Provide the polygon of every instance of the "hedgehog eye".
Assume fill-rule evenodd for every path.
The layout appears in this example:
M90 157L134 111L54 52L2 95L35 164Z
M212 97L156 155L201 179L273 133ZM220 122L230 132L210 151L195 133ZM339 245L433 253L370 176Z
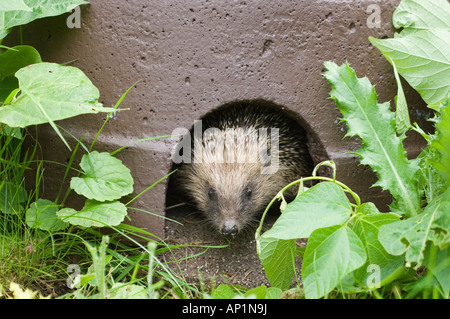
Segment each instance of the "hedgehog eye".
M250 188L246 188L244 191L244 195L246 198L250 198L252 195L252 189Z
M208 191L208 195L211 200L215 199L216 193L214 189L210 188Z

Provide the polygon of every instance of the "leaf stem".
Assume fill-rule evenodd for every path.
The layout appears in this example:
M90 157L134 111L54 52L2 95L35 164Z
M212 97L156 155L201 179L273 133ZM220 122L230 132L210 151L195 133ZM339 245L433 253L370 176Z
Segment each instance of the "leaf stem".
M336 184L342 188L346 192L350 193L354 199L357 207L361 205L361 201L358 195L351 190L347 185L332 178L319 176L312 176L310 177L302 178L291 183L285 186L270 202L263 213L261 218L260 223L255 233L256 247L258 255L261 253L260 246L260 240L262 227L266 216L270 208L277 199L281 198L284 191L296 184L306 181L318 180L331 182Z

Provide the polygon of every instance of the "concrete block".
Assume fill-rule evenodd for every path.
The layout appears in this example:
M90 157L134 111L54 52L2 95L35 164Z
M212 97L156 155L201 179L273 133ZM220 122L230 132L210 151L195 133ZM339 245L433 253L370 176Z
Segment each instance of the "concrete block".
M391 21L393 11L398 4L398 0L377 1L353 0L285 1L240 1L198 0L184 1L112 0L107 1L95 1L81 9L81 28L68 29L66 21L68 15L33 22L23 28L24 43L33 45L41 52L43 60L62 63L77 60L72 64L85 72L101 92L101 102L106 106L113 106L127 88L139 80L122 105L130 110L117 113L109 122L99 140L96 149L110 151L146 137L170 135L176 127L190 128L195 120L224 103L235 100L260 98L272 101L298 114L316 145L312 151L317 161L326 158L336 161L339 180L347 184L365 200L372 200L385 211L390 200L389 194L371 186L376 177L368 168L358 165L358 159L346 153L359 148L358 138L344 138L345 126L339 122L340 114L329 95L330 88L323 75L323 61L332 60L339 64L348 61L360 77L367 76L376 87L380 102L393 101L397 89L391 67L379 51L369 43L368 37L391 37L394 33ZM131 170L135 180L135 195L168 173L171 166L171 154L177 141L168 138L134 144L117 154ZM91 142L106 115L89 115L62 121L58 123L79 138L86 134L84 141ZM166 179L137 200L132 206L164 216L167 185ZM69 152L48 127L44 126L39 129L43 158L64 162L69 156ZM430 115L419 96L405 83L406 94L411 110L411 119L426 129L433 129L425 121ZM131 223L144 228L158 236L164 237L164 223L161 218L136 211L131 213ZM415 135L405 141L409 154L417 155L424 143ZM51 199L55 188L48 185L44 195ZM13 34L8 37L9 42L18 41ZM59 169L51 179L58 181Z

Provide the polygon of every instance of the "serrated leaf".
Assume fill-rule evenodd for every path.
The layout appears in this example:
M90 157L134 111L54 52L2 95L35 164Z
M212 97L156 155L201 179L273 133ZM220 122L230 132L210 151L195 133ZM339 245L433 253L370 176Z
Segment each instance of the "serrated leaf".
M350 203L341 187L332 182L322 182L310 188L306 191L298 196L295 200L288 204L285 210L275 223L272 228L263 234L262 237L269 237L288 240L288 239L307 238L316 229L344 223L349 217L352 211Z
M127 214L127 210L125 205L117 201L109 202L101 202L87 199L85 205L82 210L78 211L71 208L65 208L58 211L57 215L60 219L73 225L85 227L94 227L117 226L122 222Z
M59 208L57 204L49 200L43 199L38 199L36 202L32 203L26 213L26 222L28 226L51 232L62 230L68 227L67 223L62 221L58 218L56 214Z
M399 216L391 213L379 213L377 214L363 215L357 218L354 226L352 229L362 242L365 248L367 256L367 261L362 267L354 272L355 279L364 286L368 286L368 280L372 274L367 272L367 267L370 265L375 265L379 271L378 284L381 286L390 283L385 279L394 280L390 275L394 273L400 268L403 268L404 262L404 256L394 256L387 253L378 239L379 228L383 225L399 221Z
M436 154L433 158L429 159L429 161L442 177L446 187L450 187L450 105L450 98L449 96L439 108L439 116L434 120L436 121L435 128L435 135L431 136L430 150Z
M129 169L118 159L105 152L100 153L95 150L89 154L85 154L82 158L80 165L84 172L84 176L72 178L70 185L77 193L90 199L94 199L98 201L108 201L118 199L133 192L134 182Z
M399 135L405 134L411 127L407 103L404 93L401 81L396 68L395 64L391 59L391 64L392 64L397 85L397 95L395 98L396 111L395 112L396 130Z
M324 74L332 88L330 95L336 102L338 107L347 123L348 131L347 136L359 136L362 140L362 147L355 152L360 156L361 163L369 166L377 173L378 181L374 185L390 192L396 201L390 206L410 216L417 215L420 211L420 196L417 186L418 167L417 162L408 160L401 140L396 134L394 114L390 111L388 103L378 104L375 89L367 78L357 78L354 70L346 63L339 67L334 62L324 62L328 72Z
M263 237L260 239L261 251L259 257L271 286L280 288L283 291L289 288L293 278L295 269L295 265L294 263L295 259L296 239L285 240L274 238L267 238Z
M360 267L366 262L366 255L364 247L361 241L358 237L351 229L346 226L337 225L331 227L318 229L313 232L309 238L303 261L302 272L302 280L306 298L320 298L326 296L331 290L335 288L338 284L347 274Z
M4 38L9 33L9 29L15 26L26 24L34 20L46 17L61 15L71 10L80 5L89 3L87 1L79 0L26 0L24 1L20 0L22 3L3 5L0 8L7 9L2 12L0 9L0 40ZM10 10L15 9L17 10Z
M428 241L432 241L436 246L444 247L450 244L450 210L450 187L444 193L428 205L422 214L408 219L381 226L379 232L378 238L387 252L393 255L401 255L406 252L407 267L414 262L416 270L422 264L424 257L424 251Z
M388 61L393 60L398 71L405 79L421 96L426 103L431 104L435 103L449 96L450 92L450 30L438 29L418 31L405 37L400 37L389 39L377 39L370 37L369 39L372 44L378 48Z
M11 127L25 127L31 125L46 123L88 113L111 112L114 108L105 108L98 102L99 94L98 90L81 70L77 68L69 66L62 66L52 63L37 63L21 69L15 74L19 81L19 87L22 93L11 104L0 108L0 122L5 123Z

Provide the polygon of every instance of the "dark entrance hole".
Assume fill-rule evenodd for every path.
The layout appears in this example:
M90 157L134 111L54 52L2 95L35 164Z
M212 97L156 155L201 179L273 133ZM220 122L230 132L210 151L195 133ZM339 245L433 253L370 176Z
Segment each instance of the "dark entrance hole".
M253 123L254 119L247 120L242 114L241 110L251 110L250 118L261 116L273 116L284 127L288 126L298 134L302 134L305 140L305 150L304 155L310 163L311 170L318 163L328 158L324 148L317 135L300 115L282 106L266 100L259 100L254 100L236 101L224 104L209 112L199 119L203 125L200 130L203 137L204 130L215 126L211 123L229 123L229 126L245 127L249 122ZM208 225L208 219L203 215L202 210L193 198L180 186L183 182L183 176L180 176L179 171L170 176L166 197L166 217L184 223L198 223L198 227L194 228L197 232L207 232L220 235L213 225ZM172 170L179 170L183 164L175 163L180 161L181 158L193 160L193 156L185 156L186 137L194 138L194 134L195 124L190 129L188 134L181 138L175 150L172 158L176 159L172 166ZM280 150L287 152L297 152L291 146L286 144L280 146ZM326 176L330 176L331 172L324 167L319 171L319 175ZM214 199L214 190L212 187L208 195L204 198ZM268 226L277 217L276 212L268 222ZM251 226L247 232L249 234L253 234L255 228ZM173 223L169 220L166 224L166 231L170 231L168 224ZM193 184L187 187L197 187L198 185ZM294 140L291 145L298 145ZM311 172L308 173L303 176L310 176ZM191 149L195 148L191 143ZM247 190L247 196L251 196ZM223 126L217 129L223 129ZM235 119L232 115L236 115Z

